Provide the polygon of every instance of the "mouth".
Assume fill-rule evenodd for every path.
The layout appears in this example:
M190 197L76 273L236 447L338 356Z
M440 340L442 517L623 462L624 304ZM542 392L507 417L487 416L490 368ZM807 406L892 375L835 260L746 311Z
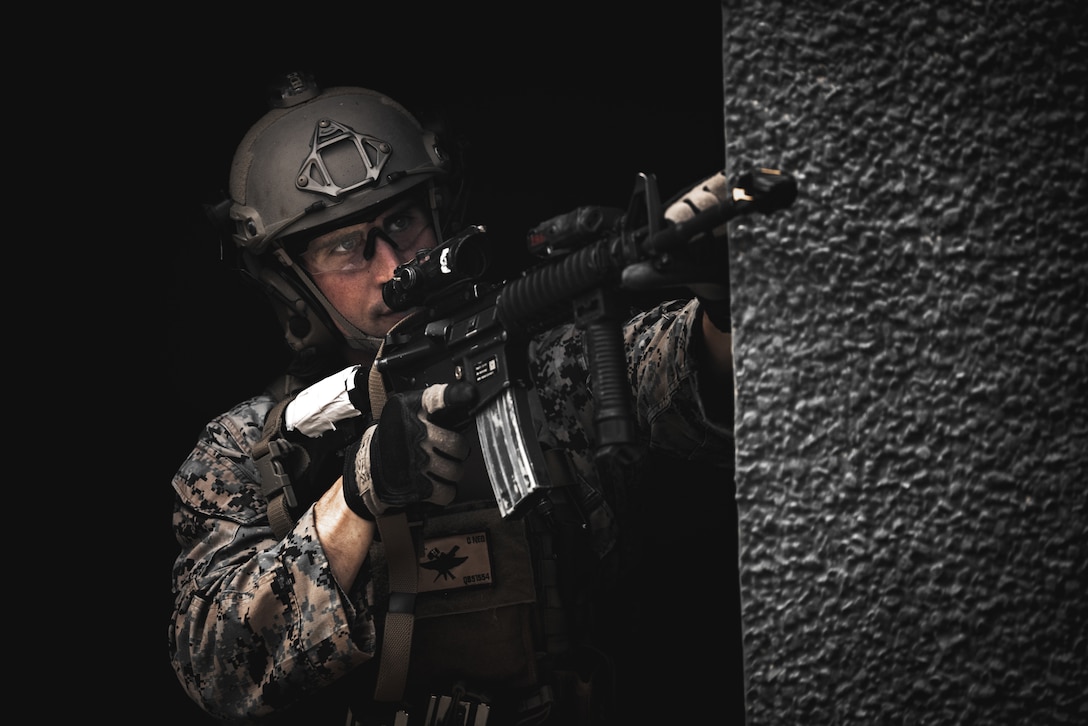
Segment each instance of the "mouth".
M409 310L393 310L386 306L383 305L375 311L375 316L377 319L389 321L398 321L408 316L411 311Z

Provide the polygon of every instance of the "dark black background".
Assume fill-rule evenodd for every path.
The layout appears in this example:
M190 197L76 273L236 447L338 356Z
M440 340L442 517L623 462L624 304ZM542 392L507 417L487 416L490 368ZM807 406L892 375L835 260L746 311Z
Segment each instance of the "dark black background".
M251 18L186 17L132 58L150 74L134 73L132 122L148 143L136 156L145 172L138 192L151 215L144 232L167 244L170 277L150 291L147 308L166 313L166 326L146 330L159 349L171 392L153 430L153 469L139 474L154 494L142 500L156 555L149 583L150 631L138 635L150 654L131 664L142 681L150 675L162 697L151 712L133 702L120 710L146 716L172 714L178 723L201 723L201 716L184 697L170 669L167 652L171 562L177 551L170 529L171 477L207 420L260 387L283 364L284 349L270 312L221 257L220 240L206 226L201 207L225 194L232 152L245 131L266 110L264 84L279 71L309 69L321 85L362 85L387 93L425 120L441 119L465 154L466 170L473 192L466 221L487 224L491 234L521 245L528 227L585 203L626 206L638 172L654 173L665 197L725 166L722 89L721 7L715 3L668 3L657 1L612 11L596 6L592 15L573 3L552 3L501 11L378 10L364 6L305 9L254 25ZM645 580L627 594L630 608L616 614L631 625L629 656L639 663L649 718L713 712L736 718L742 706L736 584L736 531L732 484L676 462L657 462L661 492L656 515L645 529Z

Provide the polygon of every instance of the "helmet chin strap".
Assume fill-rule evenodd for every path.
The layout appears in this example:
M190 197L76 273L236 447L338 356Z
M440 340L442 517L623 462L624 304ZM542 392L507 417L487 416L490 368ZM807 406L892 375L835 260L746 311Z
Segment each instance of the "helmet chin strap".
M344 337L345 341L350 348L376 354L385 338L370 335L358 328L344 317L328 300L312 281L308 275L300 271L299 275L307 287L337 324Z
M344 333L345 340L349 348L356 350L364 351L373 355L377 353L385 338L368 335L352 325L330 306L328 310L341 325L351 333Z
M329 315L337 325L349 348L373 354L377 353L385 338L371 335L358 328L344 317L319 289L309 276L294 263L282 248L278 248L275 253L280 262L295 270L295 277L301 281L315 299Z

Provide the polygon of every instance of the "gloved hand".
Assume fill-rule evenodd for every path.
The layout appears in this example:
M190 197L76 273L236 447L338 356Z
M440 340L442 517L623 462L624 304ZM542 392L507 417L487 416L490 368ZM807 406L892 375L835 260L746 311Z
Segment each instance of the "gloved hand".
M397 394L389 398L384 406L379 422L368 427L357 444L346 451L343 484L345 501L356 515L372 520L394 509L421 502L429 502L443 506L453 501L469 450L468 440L461 434L435 423L436 414L448 417L466 413L478 397L475 387L467 383L431 385L423 390Z
M711 272L719 281L712 280L687 285L700 301L704 313L719 331L729 332L731 328L731 318L728 253L726 226L722 225L712 231L710 238L701 239L689 245L694 269ZM718 205L729 198L731 191L724 172L720 172L703 181L678 198L667 207L664 215L666 219L674 223L686 222L700 212Z

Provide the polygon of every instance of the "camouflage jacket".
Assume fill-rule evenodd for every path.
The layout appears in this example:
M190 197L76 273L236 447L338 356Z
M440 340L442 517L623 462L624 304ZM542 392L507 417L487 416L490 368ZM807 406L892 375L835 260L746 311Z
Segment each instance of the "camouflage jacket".
M258 395L210 421L172 481L176 496L173 526L181 550L173 570L175 608L170 628L171 657L177 676L189 696L208 712L222 719L252 720L271 714L332 685L372 658L376 651L372 581L362 576L351 592L343 592L333 578L315 530L312 504L284 539L276 539L269 524L252 451L275 400ZM697 304L677 301L658 306L629 320L624 331L639 433L650 447L685 459L727 465L733 455L732 426L709 421L698 393L698 375L689 348L699 318ZM552 445L568 449L579 479L593 487L595 479L592 457L593 404L581 334L571 326L562 326L535 338L531 350L532 369L548 424L538 434ZM595 548L606 551L612 544L606 527L597 537Z

